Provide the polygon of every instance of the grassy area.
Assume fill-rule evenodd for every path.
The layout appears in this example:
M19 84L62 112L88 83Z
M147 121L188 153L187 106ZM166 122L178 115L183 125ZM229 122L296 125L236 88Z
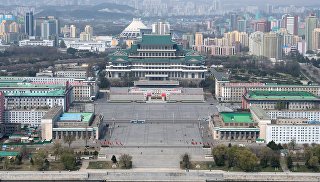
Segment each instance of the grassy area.
M232 167L230 168L226 166L216 166L214 162L212 161L192 161L190 170L220 170L227 171L242 172L243 170L238 167ZM265 168L259 167L259 172L283 172L281 168L278 168L276 171L274 167L269 166Z
M269 166L265 168L260 167L260 172L283 172L283 171L281 167L276 169L270 166Z
M28 161L25 161L20 165L9 164L9 165L7 169L4 169L4 162L1 162L0 165L0 171L38 171L38 169ZM60 171L64 170L63 164L62 163L57 161L58 162L50 162L50 165L48 170L46 171Z
M115 164L111 161L90 161L87 169L114 169L111 167ZM116 163L116 167L115 169L119 168L119 167Z
M294 166L289 170L292 172L319 172L319 170L317 171L315 171L309 168L304 165L299 165L301 166L296 167L298 166Z

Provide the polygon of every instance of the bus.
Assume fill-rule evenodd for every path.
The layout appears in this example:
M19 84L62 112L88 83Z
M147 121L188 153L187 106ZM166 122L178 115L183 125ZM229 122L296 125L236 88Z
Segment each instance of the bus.
M147 122L144 120L131 120L130 122L134 124L145 124Z

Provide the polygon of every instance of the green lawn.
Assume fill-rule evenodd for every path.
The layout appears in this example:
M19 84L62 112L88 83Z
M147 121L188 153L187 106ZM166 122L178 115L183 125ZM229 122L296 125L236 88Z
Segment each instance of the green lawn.
M299 167L295 166L294 166L289 170L292 172L319 172L319 170L317 171L313 171L313 170L308 168L304 165L300 165Z
M20 165L9 164L9 165L7 169L4 169L4 162L1 162L0 165L0 171L38 171L38 169L28 161L25 161ZM50 165L48 170L46 171L60 171L64 170L63 164L62 163L57 161L58 162L50 162Z
M233 167L229 168L226 166L216 166L214 162L212 161L191 161L191 166L190 170L220 170L227 171L242 172L243 170L238 167ZM269 166L265 168L259 167L259 171L262 172L283 172L281 168L278 168L276 171L274 167ZM182 169L181 166L180 168Z
M87 169L113 169L112 166L114 165L112 161L90 161ZM116 165L116 169L117 168L120 166Z

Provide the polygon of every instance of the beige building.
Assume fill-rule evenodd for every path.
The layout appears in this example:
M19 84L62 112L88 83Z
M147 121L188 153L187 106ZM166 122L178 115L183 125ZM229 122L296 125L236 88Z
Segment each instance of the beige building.
M91 38L93 35L93 27L89 26L91 25L86 25L85 27L85 31L84 32L90 35Z
M263 56L269 58L282 59L283 55L283 51L282 48L283 44L283 40L281 35L273 32L271 32L266 34L265 34L263 42Z
M92 141L100 139L102 135L104 129L103 120L103 116L99 115L95 115L94 113L63 113L63 112L61 107L55 107L48 111L41 121L42 133L42 140L62 140L69 135L73 136L75 140L88 140Z
M315 51L320 51L320 28L317 28L313 30L312 35L312 50Z
M70 28L70 37L72 38L76 38L76 29L75 25L71 25Z
M199 32L198 31L195 35L195 44L196 46L200 46L203 45L203 33Z
M81 32L80 35L80 41L90 41L91 39L91 35L90 34L85 32Z

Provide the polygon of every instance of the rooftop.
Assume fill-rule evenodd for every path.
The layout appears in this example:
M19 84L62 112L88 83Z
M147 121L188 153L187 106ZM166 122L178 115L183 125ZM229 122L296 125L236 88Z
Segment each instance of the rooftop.
M93 113L65 113L57 120L60 121L78 121L89 122L91 118L93 115Z
M65 95L65 90L63 89L59 89L61 90L57 90L51 91L47 93L5 93L5 96L9 96L22 97L64 97Z
M253 120L251 118L251 113L221 113L222 118L224 122L253 122Z
M43 119L53 119L53 117L57 115L60 111L60 109L62 113L62 106L57 106L59 107L54 107L49 110L42 118Z
M260 107L259 107L254 106L250 107L251 112L253 113L258 117L260 118L258 119L271 119L269 115Z
M302 91L250 91L248 92L250 100L251 99L268 99L287 100L302 100L300 99L307 100L305 99L309 100L320 99L308 92Z
M149 45L161 45L172 44L176 44L176 42L172 41L171 36L171 34L163 35L152 35L154 34L147 35L143 34L142 37L142 41L138 42L138 44Z
M24 84L17 84L19 83L11 80L6 81L8 82L3 82L3 81L2 79L0 86L0 88L18 88L16 87L21 88L47 88L54 89L65 88L66 85L54 85L46 84L42 85L28 84L30 83ZM6 83L7 84L2 84L2 83Z

